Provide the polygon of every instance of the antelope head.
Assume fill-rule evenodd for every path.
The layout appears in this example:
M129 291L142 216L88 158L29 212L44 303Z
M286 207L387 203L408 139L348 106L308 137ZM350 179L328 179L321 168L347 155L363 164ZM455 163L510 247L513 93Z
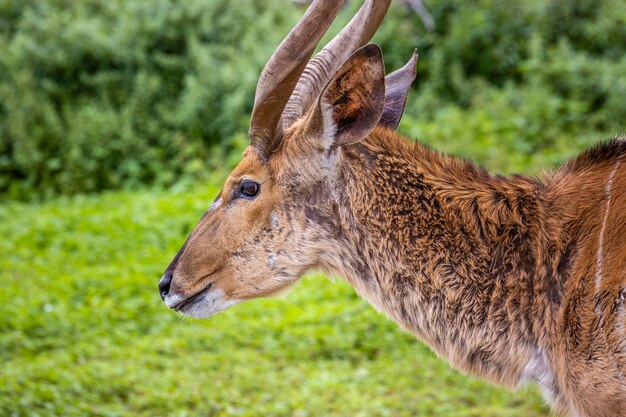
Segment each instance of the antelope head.
M373 44L366 45L380 24L389 6L390 0L367 0L351 21L324 49L311 59L315 47L341 8L343 1L316 0L275 51L262 72L257 87L249 132L250 142L240 163L228 177L222 189L167 269L159 284L160 293L167 306L197 318L209 317L232 305L254 298L272 296L289 287L307 271L324 266L323 257L334 251L341 238L340 215L343 190L336 185L342 158L342 148L366 138L377 125L395 129L402 113L408 90L415 76L416 55L401 69L386 77L380 48Z

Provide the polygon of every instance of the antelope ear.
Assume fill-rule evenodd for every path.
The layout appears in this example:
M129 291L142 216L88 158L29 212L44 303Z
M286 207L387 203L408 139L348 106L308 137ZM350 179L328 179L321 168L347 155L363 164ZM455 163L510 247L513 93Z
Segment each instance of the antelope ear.
M374 44L369 44L357 50L341 67L327 85L320 96L318 108L322 117L324 147L329 148L355 143L365 138L374 128L378 123L383 112L385 96L384 75L384 64L380 48Z
M378 124L381 126L386 127L392 130L396 130L402 117L406 103L409 90L416 76L416 68L418 56L415 50L407 65L393 72L385 77L385 102L382 116Z

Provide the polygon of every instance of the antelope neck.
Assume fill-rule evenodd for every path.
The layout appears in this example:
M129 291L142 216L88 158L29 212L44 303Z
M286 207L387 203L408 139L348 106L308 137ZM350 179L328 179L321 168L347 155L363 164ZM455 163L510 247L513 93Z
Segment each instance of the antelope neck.
M547 227L543 221L543 183L527 177L494 177L466 161L443 156L419 144L413 144L388 130L378 129L363 142L343 149L339 185L343 193L339 206L342 226L342 240L330 267L351 283L359 294L403 327L417 336L460 369L509 386L515 386L529 377L527 368L531 362L543 361L543 348L538 345L546 321L551 317L545 306L558 300L559 294L551 294L553 272L539 269L547 242L543 242L539 231ZM532 366L544 367L543 362Z

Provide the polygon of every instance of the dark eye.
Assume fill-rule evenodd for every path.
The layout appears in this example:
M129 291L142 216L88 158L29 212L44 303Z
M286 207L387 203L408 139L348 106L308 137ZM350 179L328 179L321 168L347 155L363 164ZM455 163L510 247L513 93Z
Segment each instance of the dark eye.
M245 179L240 183L239 190L240 195L250 198L256 197L259 191L260 186L257 182L247 179Z

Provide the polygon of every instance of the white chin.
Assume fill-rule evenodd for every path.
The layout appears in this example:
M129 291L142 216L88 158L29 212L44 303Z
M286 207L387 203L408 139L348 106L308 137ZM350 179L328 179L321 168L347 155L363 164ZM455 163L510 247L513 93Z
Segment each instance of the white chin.
M200 319L210 317L232 306L241 302L241 300L225 300L222 291L218 290L214 290L207 293L201 298L190 304L184 307L179 311L189 316Z

